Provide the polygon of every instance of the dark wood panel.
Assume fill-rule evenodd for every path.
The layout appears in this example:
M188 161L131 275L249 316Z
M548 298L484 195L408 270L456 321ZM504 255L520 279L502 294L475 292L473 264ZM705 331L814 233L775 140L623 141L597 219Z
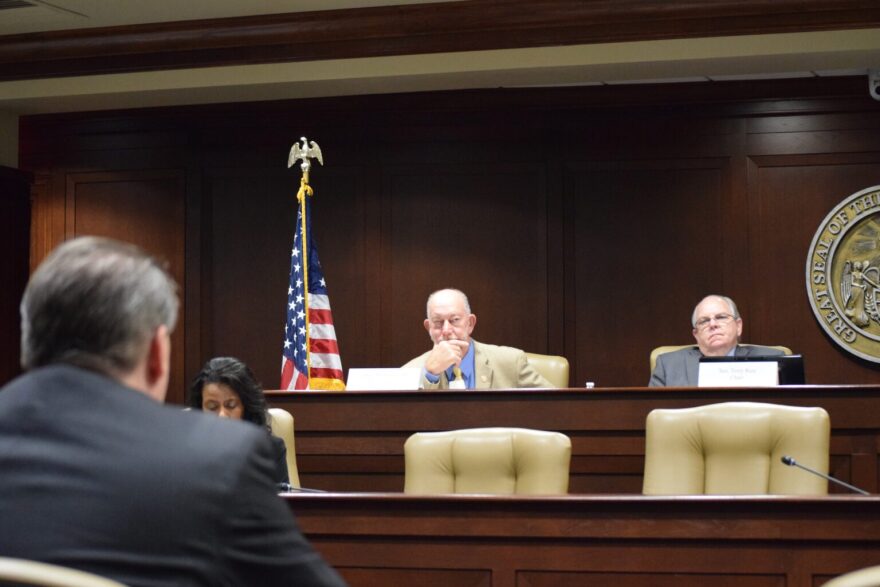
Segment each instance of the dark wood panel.
M0 249L5 257L0 265L0 282L3 286L0 290L0 339L0 387L21 372L19 360L21 335L19 305L29 276L30 224L31 209L30 200L30 190L31 176L15 168L0 167Z
M316 11L261 16L60 31L12 35L0 39L0 80L67 75L78 75L207 66L511 48L641 40L859 28L868 28L880 24L880 12L875 3L856 0L747 0L715 2L620 0L613 2L566 0L537 0L512 8L508 0L480 0L338 10Z
M209 201L203 291L204 326L207 333L202 360L221 355L236 356L249 364L259 379L269 388L278 387L290 259L298 207L296 195L300 180L297 172L263 167L211 169L204 178L205 198ZM370 188L357 181L362 169L337 165L330 175L318 168L312 174L315 193L312 200L312 245L318 248L326 278L344 367L369 365L378 359L370 346L363 344L372 330L371 318L377 315L378 301L367 294L367 286L374 286L370 260L375 254L378 210L369 210L365 196Z
M670 497L662 498L608 496L541 498L474 496L408 496L397 494L292 494L285 497L307 537L353 586L374 585L389 574L417 582L443 571L463 573L489 572L492 587L567 585L649 586L679 585L699 587L734 585L812 587L842 573L880 563L878 526L874 521L880 513L880 499L875 497L777 498Z
M725 291L725 269L717 253L732 245L724 240L728 234L716 220L730 216L725 196L726 161L698 160L641 162L569 171L566 197L575 202L574 225L576 310L569 323L576 331L576 347L568 351L576 363L574 382L593 381L602 386L633 386L646 384L650 374L644 359L659 344L686 344L693 341L689 320L693 307L706 292Z
M880 373L875 365L856 358L842 350L827 336L815 319L805 292L804 264L813 236L825 217L841 200L866 187L880 183L880 148L876 154L799 156L793 155L753 157L749 198L750 212L749 236L752 253L749 264L753 273L752 281L762 293L754 297L748 318L755 341L767 344L783 344L806 356L805 368L808 381L812 383L863 383L880 381ZM820 367L810 360L815 357L822 357ZM796 218L797 222L786 222L785 218Z
M167 263L169 272L181 288L185 282L185 225L184 174L178 170L149 170L137 171L93 173L72 173L67 175L65 234L69 238L87 235L106 236L135 244ZM184 372L186 311L185 297L181 296L177 325L172 335L171 372L167 402L183 403L186 376Z
M270 404L290 411L295 417L298 467L303 486L335 491L402 491L404 470L403 444L411 433L488 426L511 426L560 431L572 439L570 493L641 493L644 460L645 419L655 408L682 408L727 401L758 401L798 406L822 406L829 412L832 426L830 473L875 493L880 487L877 464L880 457L880 388L873 386L807 386L799 387L724 390L687 388L640 388L545 391L390 392L298 393L268 392ZM839 494L845 490L832 485L828 491Z
M21 119L22 167L36 174L32 263L65 237L67 173L182 169L187 210L185 295L187 304L187 381L209 355L241 355L269 388L277 382L282 294L287 278L297 172L282 167L292 140L304 132L321 143L328 164L314 171L316 237L327 277L344 367L398 366L430 345L422 326L425 298L432 289L454 284L468 291L478 319L476 338L569 357L574 384L643 385L648 379L647 352L655 345L691 341L688 319L694 302L709 291L733 295L744 314L746 342L781 343L806 353L810 382L873 381L880 369L843 355L813 324L801 329L806 301L799 269L804 263L804 235L811 234L824 206L858 188L873 184L879 144L871 133L880 126L880 104L866 96L863 78L652 86L451 92L29 117ZM771 281L785 275L784 288Z
M472 310L478 317L473 336L480 341L510 345L536 352L547 352L547 301L546 192L541 167L498 163L479 165L460 164L445 167L441 161L435 166L424 168L393 168L387 172L391 204L390 251L390 329L380 332L381 340L391 342L390 365L400 365L430 348L430 340L424 328L426 298L432 291L447 287L455 287L467 292Z

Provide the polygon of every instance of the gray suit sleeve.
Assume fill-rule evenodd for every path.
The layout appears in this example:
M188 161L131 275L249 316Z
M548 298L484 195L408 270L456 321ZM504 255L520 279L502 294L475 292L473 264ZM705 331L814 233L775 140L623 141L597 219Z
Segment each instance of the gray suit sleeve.
M663 359L663 355L659 355L657 359L655 368L651 375L648 385L651 387L666 387L665 361Z

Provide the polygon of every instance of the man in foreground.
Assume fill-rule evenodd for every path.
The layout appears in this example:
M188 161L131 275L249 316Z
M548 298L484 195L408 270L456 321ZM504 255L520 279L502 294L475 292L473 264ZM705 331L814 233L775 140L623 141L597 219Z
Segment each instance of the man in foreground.
M167 585L294 585L337 586L345 584L301 535L286 504L275 494L271 445L265 432L253 426L163 406L170 368L170 333L175 325L178 305L173 279L151 258L133 246L98 238L79 238L59 246L34 273L22 298L22 366L28 372L0 390L0 555L29 559L82 569L135 587Z
M403 366L423 368L421 385L422 389L472 389L550 388L554 387L533 369L523 351L516 348L479 343L470 337L476 323L476 316L472 314L467 298L463 292L455 289L443 289L430 294L427 303L427 317L423 324L434 345L432 349Z
M729 297L717 295L709 295L699 302L693 312L691 321L697 346L659 355L656 366L650 379L649 386L694 386L698 385L699 359L704 356L777 356L783 354L780 350L761 346L742 346L738 344L742 333L743 321L733 300Z

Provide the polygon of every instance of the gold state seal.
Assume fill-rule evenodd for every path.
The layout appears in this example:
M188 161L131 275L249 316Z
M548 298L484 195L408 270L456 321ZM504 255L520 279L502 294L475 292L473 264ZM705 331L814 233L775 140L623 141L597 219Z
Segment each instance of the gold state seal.
M864 359L880 363L880 186L873 186L853 194L842 201L827 215L815 234L808 253L806 265L806 286L812 309L821 326L836 343L851 353Z

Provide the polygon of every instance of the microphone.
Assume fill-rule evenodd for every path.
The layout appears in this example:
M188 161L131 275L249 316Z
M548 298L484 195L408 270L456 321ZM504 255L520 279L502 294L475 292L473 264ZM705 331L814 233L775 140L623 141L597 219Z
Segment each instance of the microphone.
M325 493L325 490L316 489L299 487L295 487L288 483L278 483L277 486L279 493Z
M869 492L849 484L833 477L814 470L799 463L793 458L789 456L781 456L781 462L788 466L798 467L799 468L838 484L854 492L864 495L871 495Z

